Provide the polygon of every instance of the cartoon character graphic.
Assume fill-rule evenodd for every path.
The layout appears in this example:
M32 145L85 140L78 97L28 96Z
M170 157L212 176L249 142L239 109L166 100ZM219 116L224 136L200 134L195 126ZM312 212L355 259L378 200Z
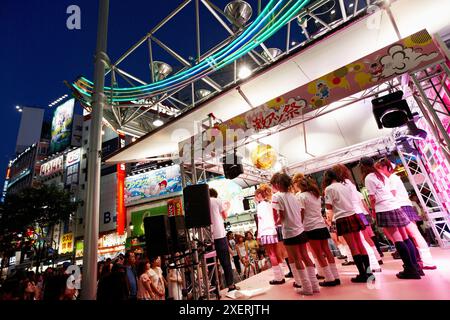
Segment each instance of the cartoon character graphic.
M384 66L378 58L380 57L376 57L375 60L376 61L364 61L364 62L368 67L371 77L370 81L375 82L379 80L382 76L384 68Z
M320 99L324 99L329 97L330 91L330 90L326 83L322 81L319 81L317 84L317 88L318 92L316 94Z
M165 179L157 184L153 185L149 185L148 187L144 189L144 194L146 197L153 196L157 196L166 191L167 186L167 182Z

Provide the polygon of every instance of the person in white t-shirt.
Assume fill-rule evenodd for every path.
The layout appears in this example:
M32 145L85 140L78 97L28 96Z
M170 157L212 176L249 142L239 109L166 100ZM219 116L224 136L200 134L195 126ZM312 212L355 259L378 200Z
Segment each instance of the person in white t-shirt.
M322 215L322 205L319 188L315 180L311 177L299 173L294 175L293 180L293 184L297 199L300 201L302 221L314 256L317 261L317 267L320 273L324 275L325 280L318 284L325 287L340 285L339 273L336 266L334 257L329 246L328 241L331 237L324 219Z
M431 253L426 241L418 229L416 222L422 220L409 198L408 193L400 177L394 173L394 166L389 159L383 158L378 161L376 165L377 169L389 179L391 190L398 203L409 218L410 222L406 227L406 232L413 242L416 248L418 249L417 256L419 264L422 264L422 269L432 270L436 269Z
M263 245L269 257L272 267L274 279L269 282L272 285L277 285L285 283L283 271L279 264L276 252L278 240L272 205L272 192L271 187L266 184L262 184L255 192L255 199L258 203L257 208L257 217L258 221L257 238L259 242Z
M312 261L308 254L307 247L308 239L301 220L301 206L295 195L289 192L291 185L291 179L286 173L275 173L271 179L272 188L279 193L273 194L272 203L276 220L280 221L282 225L282 234L289 258L289 262L294 262L291 266L295 281L298 286L301 283L302 288L298 292L304 295L309 295L320 292L320 287L316 276L316 272Z
M371 215L376 218L378 226L393 239L397 250L404 264L404 270L395 275L400 279L420 279L420 274L424 272L421 271L417 261L414 244L408 236L406 227L410 222L407 215L403 211L401 207L391 191L391 187L388 178L379 171L375 166L375 161L369 157L363 157L360 161L360 167L368 192L372 210Z
M210 210L212 233L214 240L214 244L218 259L224 271L226 283L230 291L238 289L234 283L234 279L233 274L226 235L226 231L224 225L224 221L227 217L227 214L222 205L221 201L217 199L218 195L217 191L212 188L209 189L210 199Z
M341 169L339 166L334 166L324 173L323 182L323 186L325 197L325 202L327 209L332 211L332 214L336 221L336 227L338 236L343 236L349 247L355 263L358 269L359 274L350 280L353 282L358 283L364 283L374 278L370 271L371 270L369 257L361 239L360 232L365 229L364 223L356 213L353 206L352 197L353 193L352 188L339 173Z

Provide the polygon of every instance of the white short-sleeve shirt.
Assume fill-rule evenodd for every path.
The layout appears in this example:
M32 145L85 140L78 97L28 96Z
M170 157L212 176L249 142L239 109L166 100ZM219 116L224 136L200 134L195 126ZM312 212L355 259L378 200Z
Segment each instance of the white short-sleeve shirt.
M333 212L333 220L347 217L355 214L354 206L352 201L353 197L353 193L352 186L354 187L352 183L343 183L335 182L328 186L325 190L325 203L332 206Z
M301 207L299 202L296 197L292 193L288 192L279 192L273 195L272 202L273 207L278 211L285 211L281 220L282 224L282 234L285 239L292 238L297 236L304 232L304 227L301 220Z
M273 214L273 210L271 202L265 201L261 201L257 206L258 229L257 233L257 237L266 236L276 235L276 230L274 218Z
M327 227L322 216L322 210L321 199L316 197L316 196L309 192L299 192L295 195L299 201L301 206L304 210L304 216L303 223L305 231L309 231Z
M224 225L224 220L221 214L222 211L224 211L223 208L222 203L219 199L210 197L210 211L211 219L212 231L214 239L220 239L226 237L226 233Z
M375 173L371 173L366 176L365 181L365 185L368 191L368 194L375 196L375 212L384 212L394 210L400 208L400 206L391 191L391 188L389 178L385 177L384 182L379 179L378 178Z
M391 174L389 178L390 185L391 189L396 191L396 195L395 197L397 201L400 206L412 206L412 203L410 199L407 191L400 177L395 174Z

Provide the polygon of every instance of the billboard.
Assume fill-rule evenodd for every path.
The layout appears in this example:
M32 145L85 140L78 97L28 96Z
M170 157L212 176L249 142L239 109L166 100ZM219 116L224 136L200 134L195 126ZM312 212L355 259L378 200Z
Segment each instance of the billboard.
M71 99L61 104L63 105L58 106L54 113L53 120L52 119L51 137L50 152L53 153L61 151L71 144L72 134L72 129L74 108L75 100Z
M79 148L75 150L67 153L66 158L65 164L66 176L66 185L77 184L78 182L79 172L81 153L81 149Z
M158 198L163 196L182 191L182 184L179 164L171 166L127 177L125 181L125 203L128 204L141 200L146 199Z
M58 156L58 157L46 162L41 165L40 170L40 175L41 177L45 177L59 172L63 170L63 155Z

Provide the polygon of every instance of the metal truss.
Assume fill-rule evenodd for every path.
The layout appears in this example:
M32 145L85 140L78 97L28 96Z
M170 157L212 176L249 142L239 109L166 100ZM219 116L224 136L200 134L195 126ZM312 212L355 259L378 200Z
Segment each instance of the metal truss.
M358 18L370 13L369 8L373 6L383 7L383 0L374 0L355 1L352 8L342 0L319 0L312 2L269 39L283 39L286 45L279 48L269 48L265 43L261 43L259 50L254 49L234 63L198 80L194 80L182 87L130 103L112 103L112 92L105 91L105 95L109 98L108 106L104 111L104 120L113 128L123 133L136 137L140 137L154 129L153 120L157 117L167 120L195 107L221 92L237 85L240 80L238 74L240 64L245 62L253 74L268 67L282 57L288 55L315 40L333 31L350 20ZM117 88L119 79L131 86L144 85L163 79L167 74L160 75L157 64L165 58L155 56L156 49L164 52L179 64L170 69L177 70L175 74L181 72L206 59L224 47L244 31L251 23L244 25L229 15L210 0L184 0L176 8L114 62L110 62L107 72L110 76L110 88ZM192 25L196 25L195 34L185 35L191 37L196 46L196 57L184 56L172 47L167 44L167 39L162 39L158 31L164 26L168 27L175 17L188 10L192 10ZM205 51L201 51L201 44L209 31L201 28L200 21L204 19L203 15L210 15L230 35L212 48ZM124 68L121 64L143 45L148 52L148 61L143 62L149 69L149 79L142 80ZM263 9L261 0L247 0L257 8L257 15ZM90 110L90 103L84 103L85 108Z
M348 163L359 160L362 156L368 156L383 155L389 153L394 146L394 142L390 136L379 138L341 149L321 157L315 157L309 160L298 163L290 166L289 170L293 172L301 172L305 174L309 174L328 169L329 168L338 163Z
M449 134L450 122L450 105L445 102L444 94L450 100L450 91L445 83L449 80L450 74L450 68L443 62L412 74L411 77L414 84L414 98L421 112L431 127L432 131L444 153L448 163L450 163L450 138ZM430 94L426 93L432 91L434 98L429 98Z
M419 199L420 203L426 214L428 219L431 223L431 226L436 239L442 248L446 248L450 247L450 221L449 216L442 204L433 186L420 156L416 153L409 153L404 151L400 148L398 148L398 153L408 175L409 181L414 188L415 192ZM418 179L420 177L423 179Z

